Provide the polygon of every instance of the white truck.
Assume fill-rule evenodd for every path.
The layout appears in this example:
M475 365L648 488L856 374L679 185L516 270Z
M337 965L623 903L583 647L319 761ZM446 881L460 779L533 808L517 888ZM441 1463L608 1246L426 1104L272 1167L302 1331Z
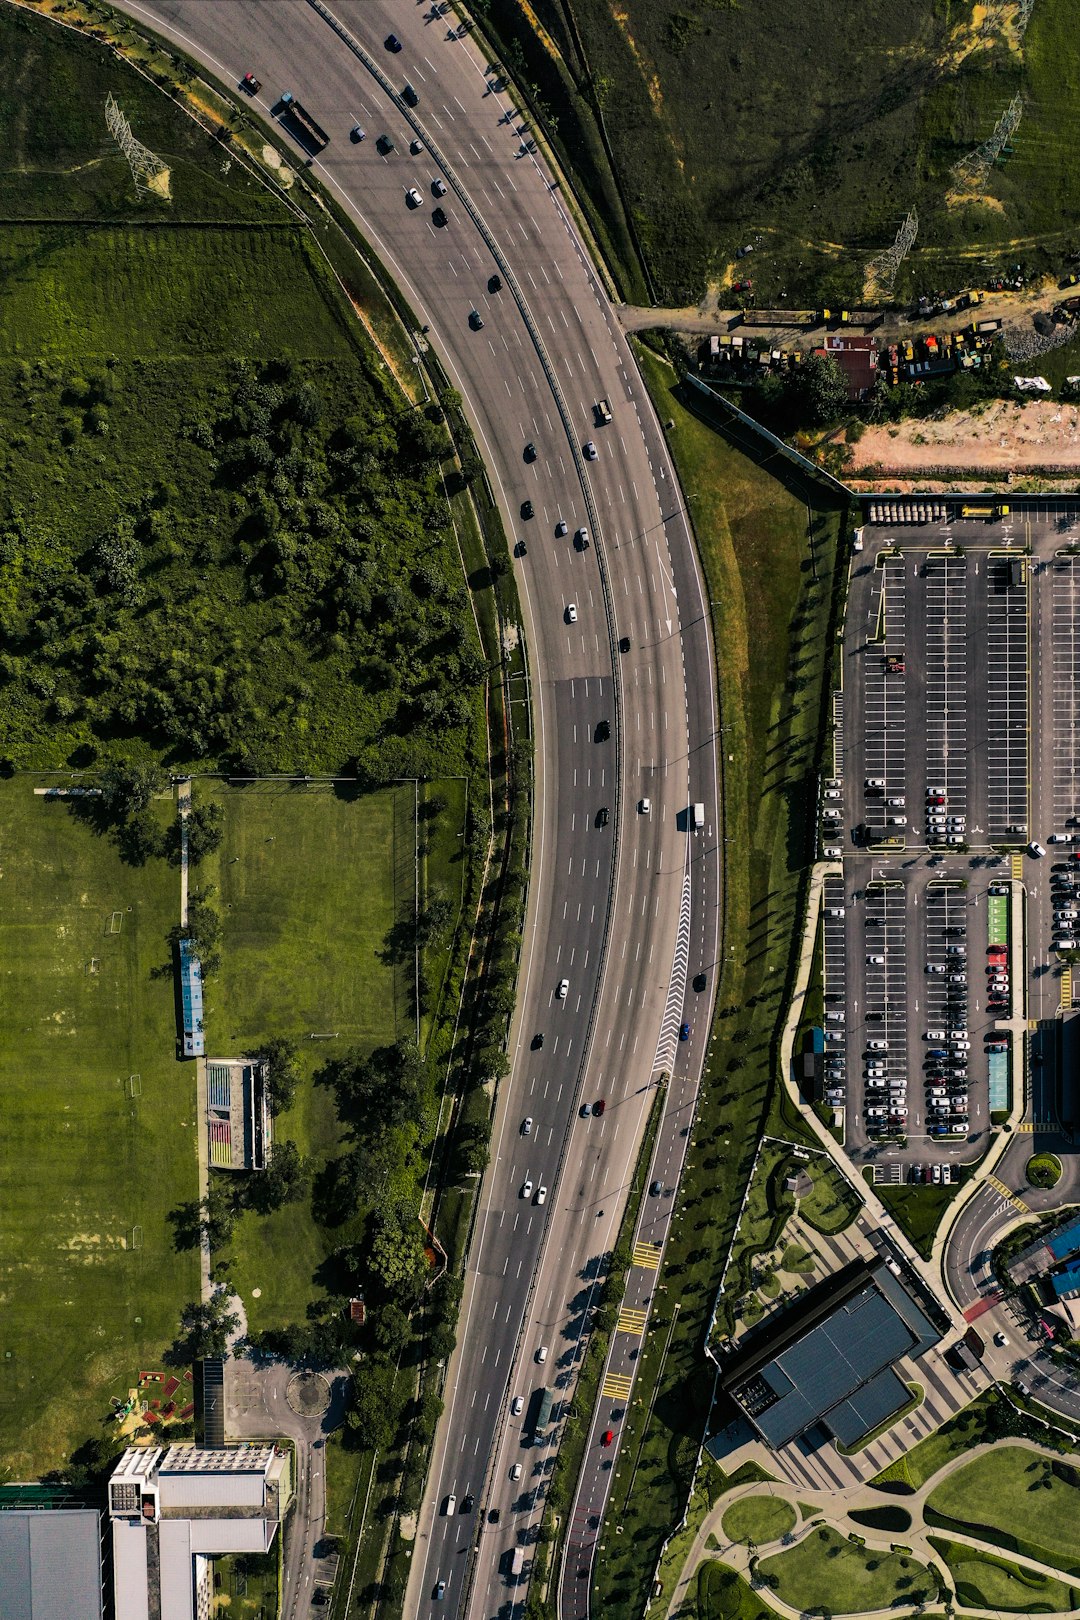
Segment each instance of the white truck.
M692 825L694 830L700 830L704 827L705 821L705 805L701 802L694 802L691 808Z

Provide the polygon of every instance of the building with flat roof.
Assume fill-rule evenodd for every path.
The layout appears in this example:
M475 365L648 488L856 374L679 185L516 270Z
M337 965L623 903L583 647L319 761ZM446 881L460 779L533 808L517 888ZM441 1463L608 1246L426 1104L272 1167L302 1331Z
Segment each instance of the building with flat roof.
M907 1405L911 1393L895 1366L902 1358L920 1356L940 1340L940 1334L897 1276L882 1261L853 1263L829 1283L810 1291L802 1305L788 1314L778 1331L740 1356L723 1378L722 1386L764 1440L777 1450L818 1426L849 1448Z
M203 1012L203 985L200 959L195 955L190 940L182 939L179 943L179 963L183 1052L185 1057L201 1057L205 1051Z
M207 1160L212 1168L237 1170L264 1169L267 1162L272 1126L266 1095L267 1064L252 1059L210 1058L206 1064L206 1096Z
M0 1613L4 1620L101 1620L103 1609L103 1585L101 1543L101 1516L96 1509L42 1506L34 1509L16 1508L0 1510Z
M288 1453L264 1444L212 1450L182 1446L128 1448L110 1478L108 1494L112 1536L114 1620L210 1620L213 1558L238 1553L268 1552L291 1499L291 1475Z

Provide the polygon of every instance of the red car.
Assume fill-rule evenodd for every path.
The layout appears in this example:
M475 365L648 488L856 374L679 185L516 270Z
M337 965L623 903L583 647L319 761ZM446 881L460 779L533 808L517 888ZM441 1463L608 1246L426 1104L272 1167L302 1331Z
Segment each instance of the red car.
M752 291L752 279L744 279L734 283L734 293L740 293Z
M613 1431L609 1429L602 1434L601 1441L601 1445L605 1447L611 1445L613 1438Z
M603 1115L606 1107L606 1100L600 1097L593 1105L592 1111L594 1115L598 1117Z

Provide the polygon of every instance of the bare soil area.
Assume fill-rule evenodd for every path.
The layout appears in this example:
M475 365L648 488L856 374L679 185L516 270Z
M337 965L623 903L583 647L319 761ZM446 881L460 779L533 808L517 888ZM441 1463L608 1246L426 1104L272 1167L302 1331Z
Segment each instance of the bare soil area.
M1080 406L1041 399L1021 404L1009 401L993 401L975 411L951 413L940 420L916 420L870 427L852 447L848 471L855 475L880 469L901 476L942 468L979 470L995 476L1080 469Z

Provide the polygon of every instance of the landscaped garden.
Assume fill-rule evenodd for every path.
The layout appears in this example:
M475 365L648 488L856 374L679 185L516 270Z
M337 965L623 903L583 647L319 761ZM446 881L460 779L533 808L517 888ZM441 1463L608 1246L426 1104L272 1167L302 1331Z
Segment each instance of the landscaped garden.
M761 1561L760 1572L780 1600L800 1610L827 1608L835 1614L856 1613L910 1603L913 1607L932 1598L937 1586L926 1567L904 1554L886 1553L850 1542L826 1524L810 1532L797 1546Z
M964 1606L1021 1613L1056 1613L1080 1607L1080 1592L1067 1583L1038 1571L1026 1569L1013 1562L943 1538L931 1537L931 1543L942 1556L954 1581L958 1601Z
M1070 1575L1080 1575L1080 1471L1059 1459L1051 1459L1019 1445L995 1446L945 1478L930 1494L926 1508L927 1522L948 1530L962 1531L1033 1559L1056 1566Z
M724 1513L722 1524L723 1531L730 1541L741 1541L764 1545L781 1537L793 1529L796 1522L796 1515L790 1504L785 1499L764 1495L752 1495L735 1502Z

